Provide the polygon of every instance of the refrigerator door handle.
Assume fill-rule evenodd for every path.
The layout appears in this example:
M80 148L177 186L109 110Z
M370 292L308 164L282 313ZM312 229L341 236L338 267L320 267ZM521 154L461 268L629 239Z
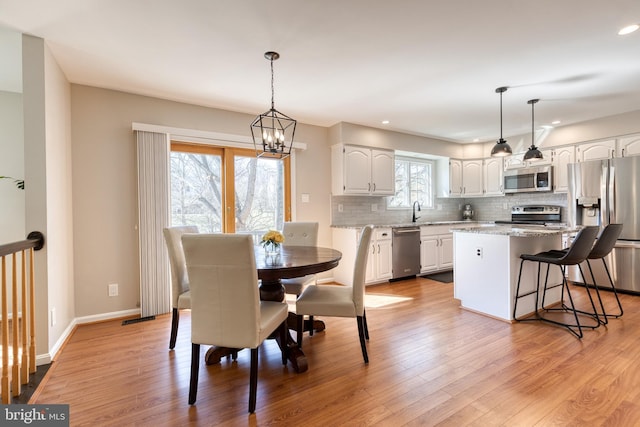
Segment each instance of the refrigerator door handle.
M608 183L608 196L607 203L606 222L602 225L608 224L615 220L616 216L615 215L615 184L616 186L615 177L615 167L611 161L608 171L609 172Z

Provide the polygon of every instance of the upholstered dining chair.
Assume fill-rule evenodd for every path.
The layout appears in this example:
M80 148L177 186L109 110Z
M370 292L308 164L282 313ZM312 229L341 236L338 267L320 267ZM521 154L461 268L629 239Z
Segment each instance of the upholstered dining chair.
M189 309L191 306L191 301L189 281L185 261L181 238L183 234L190 233L198 233L198 228L195 226L177 226L162 229L167 247L170 262L171 276L172 306L172 319L169 348L173 349L176 343L179 321L179 309Z
M249 412L254 413L256 404L258 365L258 348L264 340L279 328L282 342L286 342L288 332L286 324L288 308L285 302L260 301L253 241L251 235L231 234L189 234L182 237L188 274L189 274L192 297L191 306L191 326L192 346L191 373L188 403L193 405L196 401L198 382L201 344L233 348L251 348ZM284 365L287 361L287 345L282 345L282 359Z
M296 302L296 311L298 315L309 315L312 322L314 315L334 317L356 317L362 353L364 362L368 364L368 357L365 340L369 339L364 303L365 285L365 273L369 247L373 226L368 225L362 228L356 256L352 285L348 286L318 285L309 285L302 293Z
M318 226L318 222L285 222L282 231L284 238L283 246L317 246ZM315 282L315 275L312 274L297 278L281 279L286 293L293 294L297 296L301 294L304 287Z
M317 246L318 229L319 225L317 222L284 222L282 232L284 239L283 246ZM316 278L315 273L301 277L284 279L280 280L285 289L285 293L296 295L296 299L300 295L305 287L316 282ZM301 327L297 326L296 331L298 332L297 339L298 348L302 346L302 338ZM304 316L297 315L297 325L304 321ZM310 321L309 330L311 336L313 333L313 325Z

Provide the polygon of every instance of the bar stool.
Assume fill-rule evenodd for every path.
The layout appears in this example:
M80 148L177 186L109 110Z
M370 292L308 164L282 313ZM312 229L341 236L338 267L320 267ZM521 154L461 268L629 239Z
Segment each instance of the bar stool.
M552 250L535 254L520 254L521 261L515 297L513 317L517 321L528 321L539 320L567 328L573 334L579 338L583 337L583 328L596 329L600 324L596 308L588 288L587 293L594 313L589 313L590 317L595 317L596 325L582 325L578 317L579 312L575 307L565 274L566 266L571 265L577 265L584 280L584 275L580 264L586 260L591 251L599 229L596 225L583 228L579 231L570 248L566 251ZM538 262L536 290L519 295L523 264L527 261ZM538 307L540 287L541 263L547 264L547 268L542 296L541 309L547 312L560 311L571 313L576 323L569 323L542 316ZM518 299L535 293L535 318L516 318ZM562 286L561 301L561 307L554 307L546 308L545 303L546 291L559 286ZM549 270L551 264L559 266L562 274L562 283L548 286ZM564 294L566 290L570 306L565 305Z
M617 318L621 317L623 313L623 309L620 301L613 281L606 263L605 258L612 250L622 231L623 224L609 224L604 229L598 238L586 261L593 281L593 285L597 294L605 324L608 323L607 317ZM618 306L619 314L610 314L606 313L599 291L591 265L590 260L596 260L601 259L603 264ZM589 285L585 281L585 286Z

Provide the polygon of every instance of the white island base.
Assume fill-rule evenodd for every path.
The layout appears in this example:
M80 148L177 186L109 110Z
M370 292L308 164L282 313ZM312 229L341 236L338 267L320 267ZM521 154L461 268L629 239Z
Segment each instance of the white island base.
M524 253L533 254L562 247L562 231L537 231L507 226L473 228L454 230L454 298L459 300L463 308L506 321L514 321L513 311L520 264L520 255ZM538 263L528 261L524 263L519 295L525 294L536 289ZM535 293L519 299L517 308L516 319L536 312L535 301ZM546 307L556 304L561 300L561 287L557 287L547 292L545 303ZM552 264L549 271L549 286L559 284L562 280L560 269ZM542 293L547 265L542 263L538 309L541 308Z

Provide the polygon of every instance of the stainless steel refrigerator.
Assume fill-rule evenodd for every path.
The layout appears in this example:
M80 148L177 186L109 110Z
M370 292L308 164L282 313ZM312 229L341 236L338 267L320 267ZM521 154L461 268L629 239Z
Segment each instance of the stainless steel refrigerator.
M640 294L640 156L568 164L569 189L568 196L568 221L570 226L581 225L598 225L603 227L610 223L623 223L623 229L614 249L606 261L617 289ZM601 262L591 262L598 286L609 287L609 282ZM575 267L568 275L571 280L583 282ZM583 268L588 282L592 282L587 269Z

